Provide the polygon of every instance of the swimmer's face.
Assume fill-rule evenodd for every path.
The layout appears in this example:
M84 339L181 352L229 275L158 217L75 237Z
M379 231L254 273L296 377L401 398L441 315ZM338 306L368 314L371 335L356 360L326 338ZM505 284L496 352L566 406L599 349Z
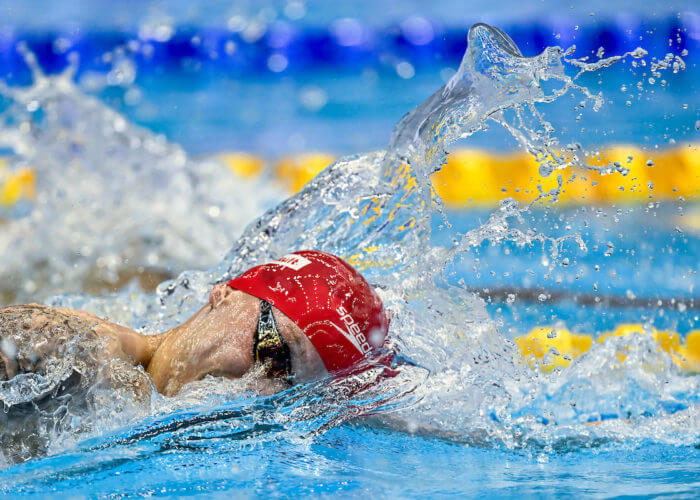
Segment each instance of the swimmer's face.
M250 373L258 374L261 379L265 378L265 370L257 370L253 355L253 339L257 329L261 300L223 284L214 287L206 305L185 323L172 331L163 341L153 356L148 368L158 391L168 395L175 394L186 383L211 375L238 378ZM289 348L293 373L296 381L311 380L323 376L326 372L323 362L310 341L296 325L280 311L273 307L272 311L280 335Z

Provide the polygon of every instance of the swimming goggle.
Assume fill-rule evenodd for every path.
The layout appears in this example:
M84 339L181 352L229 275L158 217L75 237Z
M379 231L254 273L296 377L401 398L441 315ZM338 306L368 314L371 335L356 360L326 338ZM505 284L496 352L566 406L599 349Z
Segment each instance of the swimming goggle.
M268 365L268 375L272 378L283 378L289 380L292 374L291 358L289 348L279 332L272 311L272 307L270 303L262 299L257 329L254 335L253 342L253 356L256 362L265 363Z

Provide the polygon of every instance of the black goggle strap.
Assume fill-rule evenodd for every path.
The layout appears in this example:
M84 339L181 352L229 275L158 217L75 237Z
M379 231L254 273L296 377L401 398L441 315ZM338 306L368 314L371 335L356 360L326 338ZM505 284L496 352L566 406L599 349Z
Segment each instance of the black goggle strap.
M272 366L272 371L274 376L291 377L291 358L288 346L279 333L272 311L272 305L268 302L262 299L257 329L253 344L253 356L256 362L264 363L269 360Z

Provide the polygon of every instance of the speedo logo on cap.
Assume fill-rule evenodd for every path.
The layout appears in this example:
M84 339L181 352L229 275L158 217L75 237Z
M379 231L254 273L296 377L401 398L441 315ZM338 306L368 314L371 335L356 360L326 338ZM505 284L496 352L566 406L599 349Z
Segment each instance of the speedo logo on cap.
M269 263L271 264L275 264L297 271L310 264L311 264L311 261L302 256L295 254L289 254Z
M348 331L345 331L338 328L345 337L349 339L358 350L364 354L370 351L371 347L365 335L361 332L360 328L352 317L343 306L339 306L336 311L339 313L341 319L345 325Z

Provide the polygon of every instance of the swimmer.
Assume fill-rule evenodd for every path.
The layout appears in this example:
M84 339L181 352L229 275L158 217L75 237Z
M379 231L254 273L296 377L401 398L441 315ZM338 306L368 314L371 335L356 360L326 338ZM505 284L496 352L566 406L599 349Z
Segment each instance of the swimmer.
M380 298L364 278L352 267L336 256L318 251L300 251L248 270L232 280L213 287L207 304L181 325L158 335L142 335L129 328L109 322L87 312L31 304L0 309L0 389L18 375L30 373L44 375L61 371L60 382L33 396L33 400L56 397L82 381L84 387L89 386L95 374L113 362L144 368L130 378L118 375L119 382L138 386L137 392L150 392L150 383L159 393L169 396L176 395L185 384L202 379L207 375L238 378L247 374L272 381L279 387L312 380L348 369L373 355L384 344L388 328L388 320Z
M211 376L243 378L243 387L269 394L294 384L314 380L328 375L351 372L364 360L372 359L385 342L388 329L388 320L380 298L358 272L340 258L320 251L300 251L250 269L232 280L213 287L207 304L181 325L158 335L142 335L129 328L109 322L87 312L32 304L0 308L0 409L0 462L17 463L48 453L54 435L60 435L63 428L74 429L83 415L106 404L117 414L128 408L146 408L154 389L166 396L176 395L186 384Z

